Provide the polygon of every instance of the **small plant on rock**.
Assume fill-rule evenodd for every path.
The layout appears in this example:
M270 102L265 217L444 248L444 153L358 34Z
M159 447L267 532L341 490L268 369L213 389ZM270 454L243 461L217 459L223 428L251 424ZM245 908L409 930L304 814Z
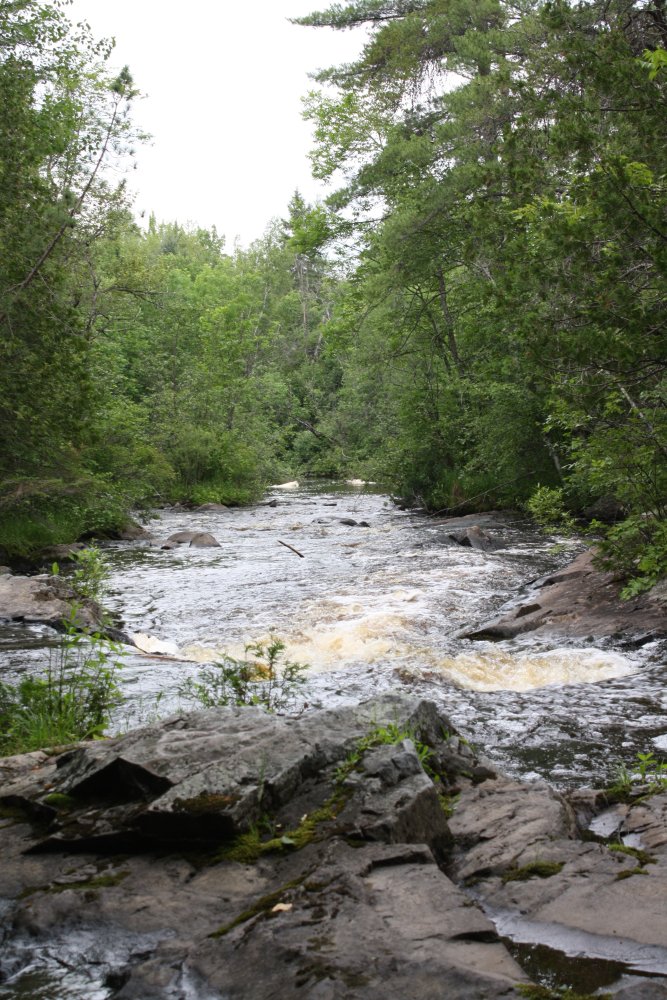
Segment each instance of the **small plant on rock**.
M428 762L433 752L426 744L420 741L414 730L407 726L401 726L397 723L389 723L385 725L373 724L367 735L361 738L342 764L338 768L336 772L336 780L339 785L357 768L366 752L381 745L395 745L408 738L413 742L421 764L428 775L433 776Z
M618 766L614 779L608 790L611 794L620 798L636 797L638 794L653 795L667 790L667 762L659 760L653 751L636 754L635 764L629 767L623 763Z
M72 553L76 568L70 577L70 581L75 592L79 598L100 602L106 593L109 569L106 559L97 547L93 546Z
M197 702L207 708L232 705L258 705L270 712L291 712L301 710L305 707L300 698L300 689L305 680L304 675L308 665L282 659L286 645L280 640L272 637L268 644L250 644L245 647L245 657L242 661L226 655L222 661L201 670L196 679L190 678L179 689L180 695L187 700Z

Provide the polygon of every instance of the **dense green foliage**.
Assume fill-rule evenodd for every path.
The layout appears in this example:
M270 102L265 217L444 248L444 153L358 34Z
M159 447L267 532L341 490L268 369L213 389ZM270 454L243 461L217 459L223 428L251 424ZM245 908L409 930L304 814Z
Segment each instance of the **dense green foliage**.
M452 510L525 501L538 488L559 488L573 512L602 497L612 497L632 516L607 542L608 556L643 575L638 587L651 583L666 570L667 426L666 337L667 193L665 177L667 14L662 0L482 0L358 0L302 19L301 24L338 28L368 24L368 40L357 62L319 74L326 89L309 97L307 114L315 121L318 143L313 159L316 174L327 179L344 171L344 184L328 201L338 214L340 232L355 233L362 252L347 295L346 353L339 418L354 428L361 406L370 406L371 434L354 444L369 457L382 440L391 478L405 495L422 497L429 507Z
M0 2L0 84L3 111L0 134L0 543L8 554L30 553L54 542L73 540L86 531L110 529L124 521L128 507L162 498L240 503L255 497L272 477L287 474L293 455L315 468L329 438L314 427L335 396L339 365L323 352L323 325L332 313L337 283L320 250L326 217L295 194L285 223L275 222L251 249L226 254L217 233L155 222L143 233L131 218L123 183L113 186L114 168L131 157L136 136L128 113L135 92L127 69L114 78L105 69L111 46L94 43L85 27L73 27L66 18L66 3Z
M151 221L145 231L134 223L123 187L112 184L110 167L130 158L136 139L128 112L135 92L127 70L115 77L104 68L110 49L66 21L66 2L0 1L0 503L0 546L15 554L120 523L130 506L171 498L236 503L251 500L275 477L342 472L382 479L404 497L449 512L526 502L543 519L557 497L559 525L603 497L628 516L607 535L604 555L631 577L628 594L650 585L667 569L667 493L665 115L667 16L663 0L360 0L301 19L300 24L340 30L364 23L367 39L356 63L320 72L321 89L308 96L306 114L315 124L314 174L337 185L325 206L310 206L295 192L283 222L275 220L252 246L227 251L216 232Z

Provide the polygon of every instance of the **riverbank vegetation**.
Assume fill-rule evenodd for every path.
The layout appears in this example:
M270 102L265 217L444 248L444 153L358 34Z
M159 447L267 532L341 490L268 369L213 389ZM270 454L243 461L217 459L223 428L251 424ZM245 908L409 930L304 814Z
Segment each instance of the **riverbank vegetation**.
M324 205L309 206L298 194L250 248L227 248L216 232L155 220L139 226L117 169L142 143L130 116L136 90L129 72L109 73L110 47L69 23L63 5L24 0L0 7L0 83L5 111L0 127L0 545L9 557L121 524L129 508L168 500L249 502L272 480L306 474L348 474L383 480L401 497L450 514L491 507L542 503L557 492L564 516L616 520L604 543L605 558L634 580L627 593L649 586L667 572L666 181L667 16L662 0L524 0L386 0L359 0L299 19L304 31L368 26L367 40L356 63L323 71L305 107L317 135L312 167L334 190Z
M0 756L8 756L49 747L63 746L83 740L101 736L109 722L111 712L122 700L118 683L122 652L120 646L91 629L81 629L74 605L69 619L64 622L65 635L56 647L52 649L46 667L42 673L35 676L27 674L15 685L0 683Z

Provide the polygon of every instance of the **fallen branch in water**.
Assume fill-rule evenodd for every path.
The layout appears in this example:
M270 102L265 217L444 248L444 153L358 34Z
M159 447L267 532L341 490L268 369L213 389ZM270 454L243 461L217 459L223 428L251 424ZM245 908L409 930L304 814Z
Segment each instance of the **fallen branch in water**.
M278 543L289 549L301 558L305 558L305 556L295 548L289 544L282 541L278 539Z

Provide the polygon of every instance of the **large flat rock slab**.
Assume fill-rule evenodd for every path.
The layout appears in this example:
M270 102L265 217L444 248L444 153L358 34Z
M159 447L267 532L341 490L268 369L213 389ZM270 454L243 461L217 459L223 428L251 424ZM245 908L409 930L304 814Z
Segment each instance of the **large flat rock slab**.
M595 549L583 553L561 571L536 582L528 595L500 616L462 634L463 638L483 640L505 640L529 632L571 637L609 637L640 643L667 636L667 590L661 586L628 601L621 600L619 593L622 584L613 573L603 571L594 565Z
M433 998L507 998L526 977L500 941L492 923L442 871L452 840L435 783L423 770L415 741L429 741L431 765L441 772L440 793L460 772L477 767L476 756L448 734L452 728L432 703L404 696L387 696L357 707L307 714L297 719L272 718L256 709L217 709L174 718L117 739L85 746L54 758L30 754L7 763L0 795L3 863L0 879L7 929L0 972L20 985L22 972L37 959L54 995L81 995L81 976L88 995L155 1000L261 998ZM68 992L75 969L80 993ZM389 742L368 735L383 731Z
M262 1000L312 998L327 1000L492 1000L517 996L516 986L529 980L500 937L620 963L631 974L620 995L643 998L649 974L667 984L667 794L611 805L602 793L581 793L570 800L544 783L522 783L495 771L454 734L448 719L433 703L403 694L383 696L361 705L303 714L300 718L271 717L254 708L222 708L178 716L112 740L88 744L52 757L40 752L10 759L0 765L1 897L5 924L0 976L30 996L29 970L36 962L53 995L129 1000ZM611 836L605 841L582 840L582 830L594 813ZM643 853L614 850L626 837Z
M0 575L0 620L17 621L47 625L57 629L63 629L63 620L72 618L72 610L75 606L75 621L81 627L97 629L102 623L102 610L95 602L79 598L65 579L58 576L43 574L35 576Z
M625 964L640 972L667 976L667 794L657 795L639 802L611 807L610 838L605 842L584 842L578 837L573 812L566 800L542 783L526 785L501 778L476 788L463 789L460 805L448 825L457 845L451 869L457 879L474 886L474 893L503 934L521 942L543 944L572 955L580 954Z

